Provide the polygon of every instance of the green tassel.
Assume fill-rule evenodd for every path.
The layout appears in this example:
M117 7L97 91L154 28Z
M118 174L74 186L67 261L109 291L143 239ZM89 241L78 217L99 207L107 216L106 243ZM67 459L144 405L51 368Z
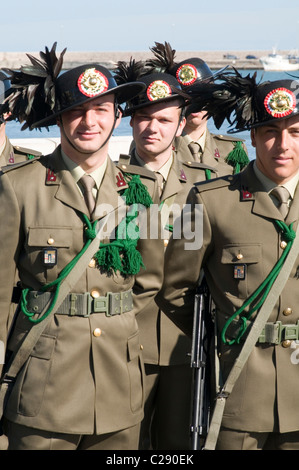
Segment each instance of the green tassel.
M146 186L141 182L139 175L133 175L128 185L128 187L123 194L126 198L126 205L138 204L142 204L146 207L150 207L153 202L149 193Z
M141 267L145 267L143 263L142 257L140 253L132 243L127 246L123 252L122 267L122 273L125 275L133 275L138 274L139 270L140 272Z
M235 174L240 172L243 168L247 166L249 162L249 159L247 154L244 149L241 141L237 141L239 142L236 142L234 148L227 156L225 160L226 162L234 168L234 172Z
M109 244L103 244L94 256L94 260L95 259L98 266L106 272L111 274L113 270L122 272L122 265L119 251L119 247L115 246L113 242Z

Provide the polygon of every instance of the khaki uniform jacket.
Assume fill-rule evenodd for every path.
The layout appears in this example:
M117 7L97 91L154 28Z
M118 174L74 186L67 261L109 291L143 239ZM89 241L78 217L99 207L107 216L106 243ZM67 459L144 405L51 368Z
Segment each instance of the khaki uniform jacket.
M55 432L84 434L113 432L136 424L141 421L143 414L143 373L142 354L136 317L160 289L162 281L164 247L161 239L139 239L138 244L146 269L141 269L138 275L125 277L117 273L109 276L91 264L83 273L72 292L81 294L96 289L103 295L109 292L123 292L132 288L134 295L134 308L129 312L109 317L102 313L91 314L89 318L55 314L18 376L5 411L6 417L11 421L31 427ZM0 209L3 226L0 236L0 266L2 282L0 288L0 339L6 343L6 326L12 289L17 267L22 286L38 290L43 285L56 279L60 272L84 246L84 226L79 212L87 213L87 208L74 180L62 161L60 147L52 154L32 161L19 168L8 167L0 179ZM126 187L122 178L123 171L108 158L107 168L98 194L97 205L105 203L112 214L118 208L120 192ZM32 324L25 315L19 314L8 345L9 350L15 351ZM139 174L153 199L157 202L157 183L151 172L127 166L126 171ZM48 246L51 238L51 247L57 248L57 265L46 269L43 264L42 249ZM100 337L93 334L96 327L101 331ZM147 220L151 211L147 210Z
M233 167L225 162L225 159L229 153L233 150L236 142L242 140L235 137L221 134L218 135L210 133L208 129L207 132L205 146L201 159L202 163L215 168L219 176L224 176L233 173ZM176 137L174 141L174 149L180 161L191 161L195 159L188 147L188 140L183 136ZM245 144L243 142L243 147L247 154L247 151Z
M185 239L171 240L166 251L165 266L165 283L157 300L166 313L191 334L195 287L199 277L200 270L203 266L212 296L216 305L217 329L220 334L225 323L253 292L259 287L283 253L282 237L280 231L276 226L275 219L281 220L281 215L255 175L251 163L244 171L237 175L219 179L197 186L191 192L189 202L193 204L203 204L204 211L203 222L203 238L202 249L184 250ZM275 430L283 432L299 431L298 387L299 377L298 359L299 351L297 342L293 341L290 347L258 343L254 348L231 394L227 400L222 423L224 427L245 431L268 432ZM299 281L298 277L299 257L298 257L284 289L268 321L273 322L280 321L284 324L295 324L299 319ZM219 338L220 363L224 382L242 345L224 345ZM299 218L299 190L297 189L286 220L296 230ZM244 280L234 279L234 266L244 262L247 272Z
M154 300L148 306L138 317L138 321L143 349L144 362L148 364L158 364L162 366L190 363L191 340L160 310ZM205 169L211 170L212 177L218 177L217 173L211 168L198 162L179 162L175 156L174 161L172 165L166 182L163 191L160 202L162 204L170 200L180 211L186 202L188 194L194 183L198 181L206 181ZM136 165L140 165L132 152L130 163ZM165 230L165 245L166 247L171 233ZM121 161L125 163L128 157L121 156ZM170 224L174 223L170 212Z
M12 164L23 162L42 155L41 153L34 150L12 145L8 138L6 138L6 144L2 153L0 156L0 167L3 167L7 165Z

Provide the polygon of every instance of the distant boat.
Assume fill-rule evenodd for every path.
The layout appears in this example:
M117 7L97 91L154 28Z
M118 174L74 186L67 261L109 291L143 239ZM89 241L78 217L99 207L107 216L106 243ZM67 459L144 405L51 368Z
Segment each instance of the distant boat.
M274 49L273 52L269 54L260 58L260 61L265 71L292 71L299 70L299 56L290 55L284 56L286 55L277 54Z

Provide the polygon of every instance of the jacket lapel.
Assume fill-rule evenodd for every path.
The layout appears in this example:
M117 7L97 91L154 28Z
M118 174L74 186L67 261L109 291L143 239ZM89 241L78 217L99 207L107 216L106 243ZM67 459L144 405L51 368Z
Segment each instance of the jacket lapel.
M79 190L70 172L65 166L61 155L60 146L47 158L47 163L46 186L57 186L57 190L55 196L56 199L73 208L88 215L88 211L84 199Z

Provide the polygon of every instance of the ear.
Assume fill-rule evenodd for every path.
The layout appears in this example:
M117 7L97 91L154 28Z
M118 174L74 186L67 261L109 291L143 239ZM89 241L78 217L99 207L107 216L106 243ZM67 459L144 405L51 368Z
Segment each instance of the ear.
M115 128L117 128L118 127L121 121L122 115L122 111L120 107L119 108L118 106L116 115L117 119L116 117Z
M250 133L251 139L251 143L253 147L256 147L255 131L255 129L251 129Z
M186 124L186 119L187 118L183 117L180 122L177 130L176 137L180 136L181 135L184 128Z

